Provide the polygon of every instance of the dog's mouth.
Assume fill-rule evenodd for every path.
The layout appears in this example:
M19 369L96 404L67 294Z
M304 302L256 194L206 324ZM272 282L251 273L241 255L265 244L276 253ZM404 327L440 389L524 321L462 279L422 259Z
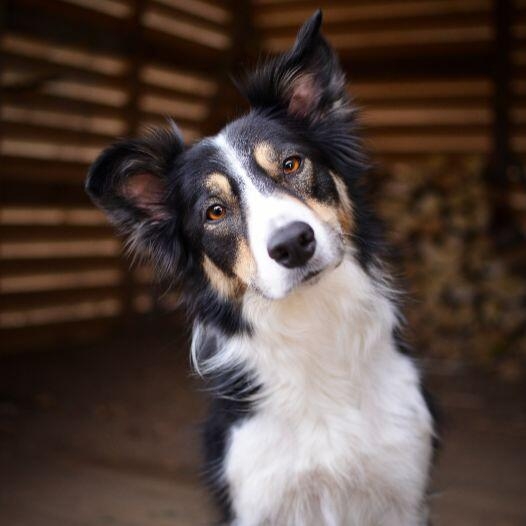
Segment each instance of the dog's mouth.
M308 283L316 281L316 279L321 273L323 269L319 269L317 270L311 271L306 274L301 280L302 283Z

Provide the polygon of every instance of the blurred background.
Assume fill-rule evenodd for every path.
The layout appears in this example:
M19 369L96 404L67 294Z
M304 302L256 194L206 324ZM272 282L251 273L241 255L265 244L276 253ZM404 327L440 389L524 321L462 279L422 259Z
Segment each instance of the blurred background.
M319 6L325 10L324 32L339 54L362 119L366 144L376 165L369 175L375 205L398 252L399 268L409 291L406 308L409 338L444 416L444 447L434 476L432 507L436 525L526 525L526 180L523 163L526 159L526 1L522 0L48 0L4 0L0 5L0 155L0 523L8 525L208 525L213 515L199 483L198 427L207 404L187 364L187 328L175 297L156 283L148 266L131 266L102 214L91 206L82 189L89 162L115 138L140 133L143 128L173 116L189 142L213 132L246 109L229 78L254 64L259 57L289 48L299 25Z

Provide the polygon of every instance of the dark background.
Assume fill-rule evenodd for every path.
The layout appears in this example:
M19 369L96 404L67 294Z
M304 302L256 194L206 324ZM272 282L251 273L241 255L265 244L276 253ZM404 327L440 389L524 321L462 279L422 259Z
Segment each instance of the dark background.
M88 201L81 186L90 161L116 137L132 135L173 115L188 142L214 132L245 109L228 77L254 64L259 56L284 50L291 44L298 26L320 5L325 10L324 32L339 53L363 121L363 132L375 166L369 176L376 207L397 250L397 266L407 287L408 337L444 413L444 447L434 479L432 505L436 525L517 525L526 523L524 441L526 437L526 190L523 163L526 158L526 2L519 0L357 0L353 1L255 0L8 0L0 4L1 99L0 172L0 523L12 526L70 524L162 525L206 524L211 513L198 482L198 426L204 411L204 398L187 365L187 328L174 296L155 282L148 266L130 266L105 219Z

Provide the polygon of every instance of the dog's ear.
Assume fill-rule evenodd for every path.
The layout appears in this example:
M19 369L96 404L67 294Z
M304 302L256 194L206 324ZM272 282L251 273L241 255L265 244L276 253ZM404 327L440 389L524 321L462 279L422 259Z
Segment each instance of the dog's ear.
M176 158L184 149L183 141L176 128L167 129L158 128L152 130L142 138L119 141L105 150L91 166L86 182L86 190L94 202L107 213L112 222L125 229L133 228L135 222L146 221L161 221L168 218L169 212L166 200L166 186L168 174Z
M349 105L345 77L335 53L320 32L322 14L319 9L299 30L296 41L291 50L270 60L251 74L240 87L253 108L284 109L290 116L315 122L337 112L347 112Z
M175 125L169 129L159 128L152 130L142 138L119 141L104 151L90 168L85 187L88 194L97 205L106 212L111 222L117 226L123 234L129 236L134 250L140 250L148 242L148 238L173 218L174 212L167 201L168 194L167 179L176 158L184 149L184 143Z

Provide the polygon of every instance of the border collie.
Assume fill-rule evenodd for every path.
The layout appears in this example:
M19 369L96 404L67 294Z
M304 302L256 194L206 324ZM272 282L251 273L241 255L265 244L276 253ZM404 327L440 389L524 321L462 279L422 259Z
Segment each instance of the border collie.
M186 147L176 127L153 130L146 137L118 142L103 152L90 170L86 186L90 196L127 238L132 252L149 257L163 275L179 285L194 323L191 356L196 370L207 379L212 391L211 415L205 428L206 474L223 515L223 523L238 526L413 526L427 524L426 490L432 453L433 421L422 392L418 370L405 352L398 336L400 319L375 221L364 200L361 181L367 168L356 133L356 118L346 88L346 79L335 54L320 32L322 13L318 11L303 25L291 50L266 62L243 81L241 89L252 107L248 114L232 122L216 135Z

